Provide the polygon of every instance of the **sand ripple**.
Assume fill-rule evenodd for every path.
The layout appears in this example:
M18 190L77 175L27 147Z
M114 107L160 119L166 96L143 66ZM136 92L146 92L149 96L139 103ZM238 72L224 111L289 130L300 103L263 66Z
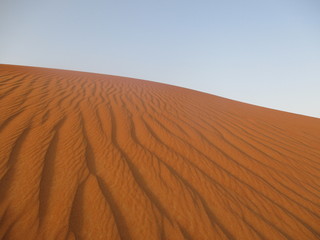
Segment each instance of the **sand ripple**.
M262 108L190 90L162 84L134 79L89 73L5 65L0 66L0 239L213 239L320 239L320 119L313 118Z

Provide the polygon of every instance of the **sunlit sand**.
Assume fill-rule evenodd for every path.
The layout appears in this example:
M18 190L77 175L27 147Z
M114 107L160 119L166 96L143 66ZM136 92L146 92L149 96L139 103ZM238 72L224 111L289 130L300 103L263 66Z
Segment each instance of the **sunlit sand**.
M320 239L320 119L263 108L183 88L147 81L106 75L60 70L4 65L0 66L0 239L180 239L300 239Z

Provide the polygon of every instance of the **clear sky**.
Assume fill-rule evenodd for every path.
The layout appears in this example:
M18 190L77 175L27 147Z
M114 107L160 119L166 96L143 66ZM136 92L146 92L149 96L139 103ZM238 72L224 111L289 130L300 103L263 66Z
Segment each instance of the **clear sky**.
M186 87L245 102L272 108L313 116L320 118L320 0L202 0L86 0L0 0L0 63L69 69L110 74L144 79Z

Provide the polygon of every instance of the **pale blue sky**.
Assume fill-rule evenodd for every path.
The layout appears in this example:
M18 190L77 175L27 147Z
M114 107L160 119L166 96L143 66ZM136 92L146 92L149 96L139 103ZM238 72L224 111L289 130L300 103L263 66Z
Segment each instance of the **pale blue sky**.
M134 1L124 0L69 0L0 0L0 63L36 66L87 71L139 78L181 86L253 104L312 116L320 117L320 0L241 0L200 1L180 0L138 0Z

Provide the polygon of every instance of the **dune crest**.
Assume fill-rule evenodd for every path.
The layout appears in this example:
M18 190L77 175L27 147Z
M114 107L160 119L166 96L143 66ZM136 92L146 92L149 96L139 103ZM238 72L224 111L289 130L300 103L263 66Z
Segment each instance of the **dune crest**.
M5 65L0 66L0 239L213 239L320 239L320 119L282 112L242 103L195 91L158 83L107 75L61 70Z

